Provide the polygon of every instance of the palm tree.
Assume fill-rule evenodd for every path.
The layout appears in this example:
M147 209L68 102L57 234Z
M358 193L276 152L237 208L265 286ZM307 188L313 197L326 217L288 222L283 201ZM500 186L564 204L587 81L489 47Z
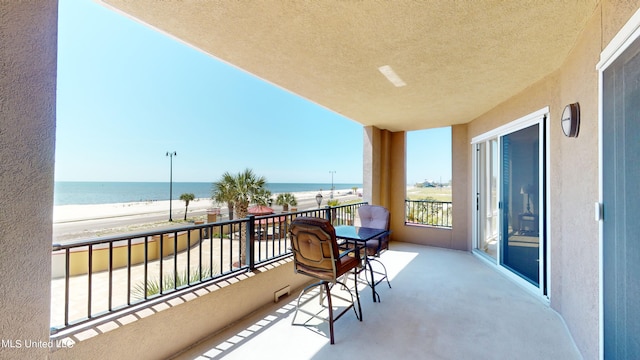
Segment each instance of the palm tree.
M271 198L272 194L270 190L268 190L265 188L263 188L256 194L254 204L266 206L270 206Z
M187 213L189 204L189 202L194 200L195 199L195 195L192 193L182 193L179 199L185 201L185 212L184 219L186 222L187 217Z
M248 214L248 208L250 203L254 203L262 197L265 190L266 178L262 176L259 177L255 175L251 169L245 169L244 171L237 174L235 178L235 182L233 192L236 211L238 218L245 218Z
M265 199L265 195L269 190L265 190L266 178L262 176L258 177L251 169L246 169L234 176L225 171L220 181L214 185L213 199L217 201L225 201L229 206L231 220L232 209L236 211L236 215L240 219L247 217L249 204ZM241 257L241 263L246 263L246 253L247 223L241 227L241 239L240 243ZM267 199L271 196L269 191Z
M228 172L225 172L219 181L213 184L212 199L213 200L218 203L226 203L228 208L229 220L233 220L234 216L235 195L233 190L235 185L235 177Z
M276 204L282 206L283 208L283 212L288 212L289 205L293 206L297 206L297 201L294 195L290 193L282 193L277 196L276 200Z
M248 208L250 203L256 202L256 201L264 191L264 187L266 184L266 178L261 176L259 177L254 174L252 170L246 168L244 171L237 174L235 180L234 195L235 193L235 204L238 218L246 218L248 214ZM241 256L241 263L246 264L246 241L242 240L240 244ZM247 227L248 223L241 227L241 239L247 239L248 232Z

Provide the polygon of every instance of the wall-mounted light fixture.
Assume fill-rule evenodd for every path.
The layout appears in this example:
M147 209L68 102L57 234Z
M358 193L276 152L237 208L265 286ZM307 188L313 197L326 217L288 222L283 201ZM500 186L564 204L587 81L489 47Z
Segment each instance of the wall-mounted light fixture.
M580 112L579 103L573 103L566 106L562 114L561 120L561 124L564 135L568 137L577 137L579 132L580 120Z

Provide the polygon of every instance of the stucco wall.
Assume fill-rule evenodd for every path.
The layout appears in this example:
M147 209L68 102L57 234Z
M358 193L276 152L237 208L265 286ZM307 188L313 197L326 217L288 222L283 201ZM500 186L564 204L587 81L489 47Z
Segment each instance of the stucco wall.
M363 201L371 203L372 195L373 193L378 191L379 184L376 182L374 168L375 162L377 162L374 151L375 151L374 146L377 142L379 137L379 131L373 127L364 127L363 130Z
M406 139L406 132L395 132L391 134L390 159L389 172L387 176L390 180L390 193L394 195L390 196L388 207L390 211L390 227L392 231L391 239L400 239L405 242L406 237L402 236L402 229L404 226L404 216L405 206L404 202L406 189L406 161L405 157ZM397 194L402 194L402 196L396 195Z
M452 190L453 216L453 224L452 231L451 248L459 250L471 251L471 226L464 226L469 223L471 218L471 206L473 197L464 190L471 187L472 183L472 173L470 165L471 163L471 150L468 139L467 134L468 129L466 125L457 125L452 127L451 135L452 137L452 159L455 159L452 164Z
M197 295L185 295L141 312L138 319L132 322L118 319L124 325L77 343L70 349L59 349L51 354L51 359L78 360L105 358L104 353L111 359L164 359L223 329L269 303L274 301L274 292L289 285L291 290L290 296L280 300L283 306L297 297L301 287L312 281L309 277L294 273L292 258L264 267L254 273L245 274L221 283L218 289L215 285L207 290L194 291ZM105 328L110 328L108 323Z
M50 259L52 224L54 159L56 66L57 36L57 1L0 1L0 232L0 295L0 338L4 341L22 341L22 348L12 348L6 343L0 349L0 359L28 358L46 358L47 348L25 348L25 341L49 341L50 277Z
M578 346L585 358L596 358L598 353L598 241L597 224L593 219L593 202L597 200L597 177L598 169L597 146L597 76L595 68L599 52L597 45L594 52L593 44L599 45L599 38L590 25L564 66L560 70L537 83L469 124L468 140L487 131L548 106L550 110L549 127L549 181L546 186L549 192L547 252L550 270L549 283L549 295L552 307L563 316ZM579 137L570 139L563 136L559 123L560 116L565 105L579 101L581 108L581 125ZM469 185L468 192L470 197L472 190ZM470 219L467 226L473 227ZM591 24L599 21L594 19Z
M603 0L597 11L601 12L602 26L601 37L602 49L604 49L607 45L636 11L637 11L640 6L640 1L636 0Z
M389 134L386 148L389 154L387 158L389 159L386 172L380 171L376 173L378 179L384 178L387 185L387 194L389 194L385 203L379 202L373 203L388 207L391 214L391 220L390 225L392 233L391 240L398 239L405 242L451 248L451 230L422 226L406 226L404 223L406 184L406 132L392 132L376 130ZM378 202L382 197L377 197Z
M468 124L468 140L485 132L546 106L550 107L549 132L549 190L548 223L549 230L548 251L550 270L549 289L551 306L561 314L571 332L578 347L585 358L592 359L597 358L599 353L599 247L598 224L594 219L594 203L598 201L598 85L598 74L595 68L601 51L638 7L640 1L608 1L598 7L566 60L560 69L472 122ZM559 122L564 106L576 102L580 102L581 122L579 137L567 138L563 135ZM467 222L470 229L473 223L470 218ZM468 196L473 194L469 183ZM554 54L540 54L540 56L551 56ZM471 170L471 160L468 165Z
M372 126L364 127L363 160L363 201L373 204L384 206L389 206L391 184L390 174L392 166L391 163L392 151L391 153L392 134L390 131L377 128Z
M467 167L470 156L470 150L468 146L467 131L467 125L453 126L452 133L452 153L455 160L453 164L453 196L455 204L453 215L453 229L440 228L427 226L405 225L404 221L406 189L406 132L391 132L373 127L365 127L364 163L365 193L365 201L375 204L387 206L391 213L391 240L398 239L404 242L462 250L470 250L471 242L470 233L466 223L469 216L469 195L466 190L470 183L470 172Z
M594 218L594 203L598 201L598 74L595 67L601 50L599 11L591 20L569 57L559 72L559 107L552 111L551 144L551 162L552 166L550 194L551 236L551 303L563 316L578 346L586 358L594 358L598 355L599 323L599 247L598 224ZM579 101L581 117L580 131L578 138L566 138L557 124L564 106Z

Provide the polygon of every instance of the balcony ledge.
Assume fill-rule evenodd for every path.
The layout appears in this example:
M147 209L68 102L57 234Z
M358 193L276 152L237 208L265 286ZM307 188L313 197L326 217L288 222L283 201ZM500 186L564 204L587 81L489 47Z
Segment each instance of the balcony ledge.
M306 277L294 274L291 256L257 267L254 271L234 274L228 277L209 282L197 287L181 290L160 297L155 301L145 303L97 320L68 328L51 336L51 340L72 345L67 347L51 347L52 358L83 358L87 354L96 353L101 343L116 341L130 343L135 347L136 341L128 333L134 332L140 336L146 332L185 333L183 347L172 348L160 344L169 342L162 338L143 341L161 349L150 358L166 357L206 335L224 328L273 300L273 291L282 288L280 281L296 288L309 281ZM192 327L188 324L163 321L163 317L178 318L192 318L194 322L210 322L208 325L194 325L195 328L208 328L197 338L197 331L183 331ZM219 322L202 320L215 317L206 313L217 306L230 308ZM264 280L270 284L259 286L253 285L263 277L271 278L278 276L282 281ZM152 349L134 357L141 359L155 353ZM130 356L136 352L134 348L122 353ZM221 301L227 302L224 306L216 305ZM247 296L251 300L242 300L241 296ZM173 314L164 316L161 314L169 312ZM282 272L290 276L281 276ZM118 353L117 348L111 352Z

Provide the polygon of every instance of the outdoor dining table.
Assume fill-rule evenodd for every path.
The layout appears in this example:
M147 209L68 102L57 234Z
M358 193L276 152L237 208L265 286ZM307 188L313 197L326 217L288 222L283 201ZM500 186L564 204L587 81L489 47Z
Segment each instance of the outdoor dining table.
M344 240L353 243L358 250L356 253L359 258L360 254L360 249L364 249L368 240L371 240L389 233L389 231L384 229L378 229L365 227L341 225L335 227L336 238ZM376 297L378 296L375 289L375 282L373 278L373 274L371 274L372 280L369 284L372 290L373 301L376 302ZM365 252L364 257L365 264L364 271L366 271L368 265L368 258Z

